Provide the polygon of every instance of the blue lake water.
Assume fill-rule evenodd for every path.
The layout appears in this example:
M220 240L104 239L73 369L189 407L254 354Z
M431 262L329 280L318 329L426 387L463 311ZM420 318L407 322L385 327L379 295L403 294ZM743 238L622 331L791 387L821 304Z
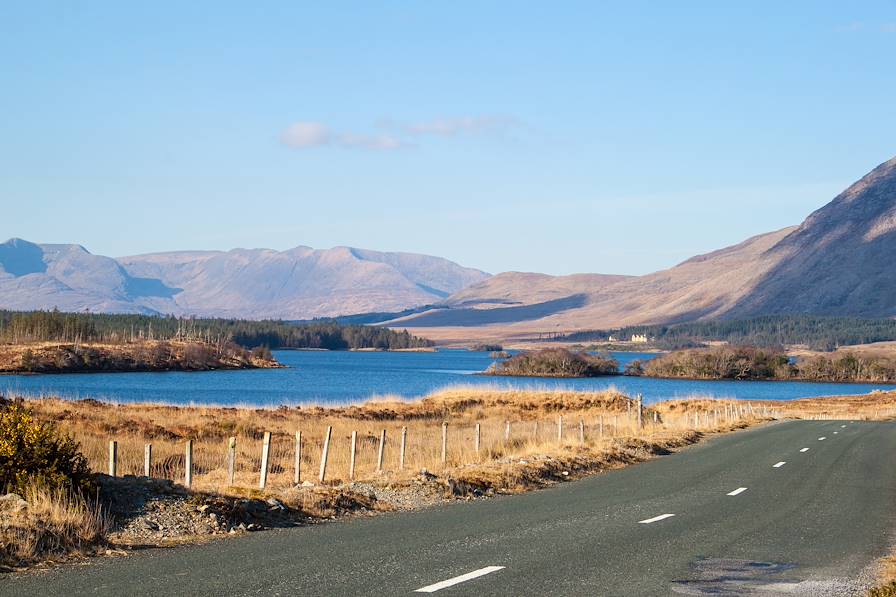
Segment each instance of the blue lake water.
M669 380L619 376L583 379L511 378L476 376L493 362L487 353L458 350L443 350L436 352L363 352L275 351L276 358L290 367L286 369L200 372L80 374L17 376L0 376L0 392L5 394L52 395L74 398L92 398L123 402L163 402L177 404L203 404L272 406L314 403L347 403L360 401L378 395L395 395L407 398L419 397L443 387L461 385L490 385L502 387L559 388L598 390L613 386L630 395L641 393L647 402L670 398L696 395L745 399L779 399L868 393L872 390L894 388L886 384L841 384L794 382L718 381ZM633 360L653 358L653 354L613 353L622 366Z

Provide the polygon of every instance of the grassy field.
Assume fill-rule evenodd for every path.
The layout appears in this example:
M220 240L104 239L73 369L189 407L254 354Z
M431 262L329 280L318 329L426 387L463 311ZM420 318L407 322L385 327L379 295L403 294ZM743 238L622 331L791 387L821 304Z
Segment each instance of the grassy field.
M384 397L356 406L333 408L316 407L268 409L109 404L91 400L71 401L50 398L29 401L39 419L51 420L79 442L94 471L108 471L109 441L117 441L118 475L143 475L145 445L152 444L152 477L184 481L186 440L192 440L193 487L217 492L258 487L264 433L271 432L267 489L274 491L294 486L297 431L302 433L300 480L318 483L324 436L328 427L332 429L325 483L335 485L352 480L395 480L416 475L423 467L439 475L455 474L537 454L561 458L589 456L595 458L618 447L625 440L676 442L692 434L729 430L772 418L882 418L892 416L896 401L892 393L873 396L815 399L789 402L751 402L695 398L645 405L639 425L636 401L618 392L520 391L474 387L448 388L413 403ZM235 437L236 449L234 485L228 483L228 445ZM351 433L356 433L354 477L351 473ZM385 431L382 470L378 470L379 440ZM404 467L399 460L402 432L406 433ZM443 423L446 431L446 453L442 461ZM477 424L480 431L479 451L475 440Z

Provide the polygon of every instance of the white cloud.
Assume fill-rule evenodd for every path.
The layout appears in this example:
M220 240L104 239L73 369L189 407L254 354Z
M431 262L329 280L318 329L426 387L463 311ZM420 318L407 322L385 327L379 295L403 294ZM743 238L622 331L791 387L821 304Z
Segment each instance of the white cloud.
M332 134L326 126L320 123L312 122L297 122L288 127L281 137L282 142L291 147L300 148L315 147L329 144L332 140Z
M399 149L409 145L396 136L385 134L377 134L373 135L349 133L342 133L334 131L322 123L305 121L292 124L282 133L281 138L282 143L290 147L301 149L328 146L386 151Z
M444 137L465 134L475 134L500 131L516 125L516 121L512 118L497 116L481 115L439 118L416 122L401 122L389 120L380 123L380 127L388 132L368 133L342 132L333 130L323 123L311 121L302 121L291 124L281 135L281 142L288 147L303 149L328 146L379 151L391 151L414 146L413 138L425 136L439 136Z
M464 133L477 133L506 128L515 123L511 118L495 116L462 116L460 117L441 118L413 123L394 123L393 126L409 134L418 135L432 135L449 136Z

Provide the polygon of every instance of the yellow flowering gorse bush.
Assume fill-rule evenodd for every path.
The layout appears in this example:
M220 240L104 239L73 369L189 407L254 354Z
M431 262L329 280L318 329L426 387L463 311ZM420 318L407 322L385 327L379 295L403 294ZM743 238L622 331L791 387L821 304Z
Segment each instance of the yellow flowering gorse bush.
M60 435L52 424L37 421L29 409L20 402L4 401L0 404L0 491L23 491L29 484L38 483L55 488L87 489L90 485L89 469L77 443L69 437Z

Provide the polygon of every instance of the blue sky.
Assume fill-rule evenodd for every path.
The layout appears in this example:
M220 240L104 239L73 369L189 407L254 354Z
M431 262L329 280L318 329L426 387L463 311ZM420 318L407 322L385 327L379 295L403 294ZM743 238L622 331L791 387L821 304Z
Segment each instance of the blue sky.
M526 2L239 3L26 2L0 4L0 237L83 244L95 253L117 256L161 250L344 245L435 254L490 271L646 273L762 232L797 223L875 165L896 155L896 2Z

